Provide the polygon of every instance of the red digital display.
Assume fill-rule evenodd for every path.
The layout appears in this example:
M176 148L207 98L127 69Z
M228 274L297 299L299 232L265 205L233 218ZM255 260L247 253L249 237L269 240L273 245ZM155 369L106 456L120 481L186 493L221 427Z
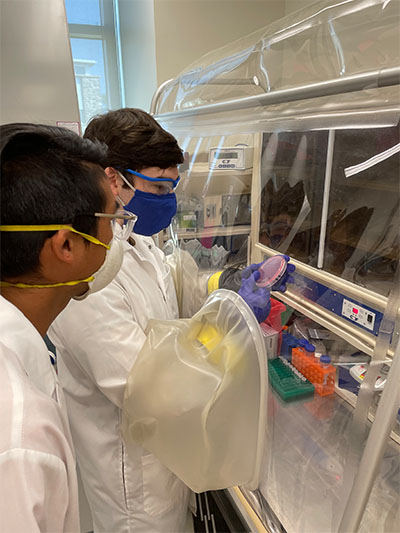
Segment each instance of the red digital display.
M358 309L354 308L352 310L354 314L358 314Z

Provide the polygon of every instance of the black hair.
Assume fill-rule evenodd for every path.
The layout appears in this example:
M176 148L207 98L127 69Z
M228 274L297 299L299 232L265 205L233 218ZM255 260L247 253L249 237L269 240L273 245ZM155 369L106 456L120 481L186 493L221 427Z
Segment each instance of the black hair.
M77 230L93 235L97 235L97 218L85 215L105 211L106 198L101 182L105 175L101 167L105 166L106 146L82 138L67 129L50 126L19 123L0 125L0 173L1 198L0 225L29 225L72 224ZM46 239L54 235L54 231L41 232L0 232L1 279L36 272L39 267L39 255Z
M155 119L143 110L132 108L124 108L94 117L89 123L84 134L85 138L102 142L108 146L107 166L119 169L124 169L128 168L139 172L146 167L158 167L164 169L181 164L184 160L182 152L175 137L161 127ZM127 178L131 180L132 176Z

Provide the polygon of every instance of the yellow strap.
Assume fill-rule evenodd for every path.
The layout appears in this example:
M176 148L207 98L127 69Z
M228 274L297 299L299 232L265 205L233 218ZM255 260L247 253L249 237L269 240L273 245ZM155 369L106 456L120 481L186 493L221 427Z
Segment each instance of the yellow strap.
M51 288L63 286L73 286L85 282L89 282L94 280L94 276L88 276L90 277L80 280L50 284L36 284L14 283L10 282L0 281L0 286L6 287L27 288Z
M51 231L57 231L61 229L66 229L77 234L81 236L87 240L95 244L100 245L104 247L108 250L110 249L110 246L102 242L96 238L92 236L85 233L79 231L68 225L0 225L0 231L9 232Z
M219 271L211 275L208 281L207 288L208 286L208 294L219 288L219 280L221 276L223 271Z

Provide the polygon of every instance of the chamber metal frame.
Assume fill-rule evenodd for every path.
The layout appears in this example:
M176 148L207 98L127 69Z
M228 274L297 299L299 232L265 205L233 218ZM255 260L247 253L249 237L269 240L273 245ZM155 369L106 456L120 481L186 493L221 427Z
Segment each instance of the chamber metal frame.
M391 67L343 77L323 82L309 84L291 88L273 91L265 94L230 100L208 105L194 107L186 109L162 114L163 119L193 116L208 114L224 111L230 111L258 106L264 106L318 97L358 91L368 88L378 88L396 85L400 85L400 67ZM177 80L171 79L160 85L153 97L150 109L151 114L156 114L159 100L164 90L171 85L179 84L179 77ZM232 85L235 85L234 79Z

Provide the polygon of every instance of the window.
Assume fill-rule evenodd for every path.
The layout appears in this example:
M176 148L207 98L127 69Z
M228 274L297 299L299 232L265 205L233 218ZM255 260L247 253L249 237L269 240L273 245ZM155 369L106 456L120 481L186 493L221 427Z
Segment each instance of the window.
M305 263L313 266L317 264L324 181L328 135L328 131L301 131L295 132L279 131L274 133L264 133L263 138L261 210L260 208L260 229L259 242L281 253L287 254Z
M118 36L115 29L115 21L114 0L65 0L65 4L69 30L81 121L83 131L92 117L111 109L116 109L123 106L120 79L120 69L118 59Z

